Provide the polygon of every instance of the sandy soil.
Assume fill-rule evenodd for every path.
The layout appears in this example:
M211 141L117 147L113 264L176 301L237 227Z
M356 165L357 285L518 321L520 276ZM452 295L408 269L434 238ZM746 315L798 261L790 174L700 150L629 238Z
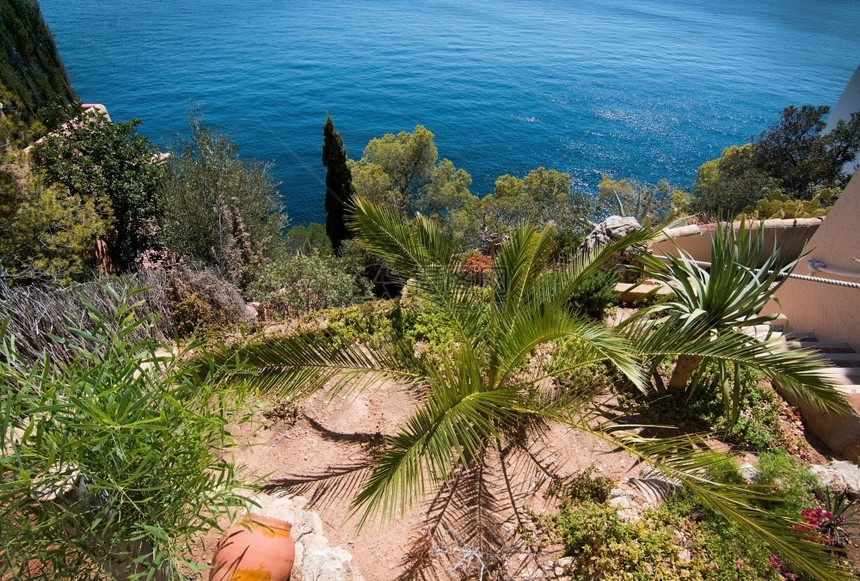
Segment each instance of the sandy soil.
M324 474L343 466L358 464L367 458L367 454L411 414L415 403L410 395L392 382L360 393L341 394L331 398L318 394L309 399L299 410L279 409L276 405L260 416L261 426L236 426L234 434L242 444L234 456L251 473L263 477L264 489L276 494L303 476ZM419 506L409 514L383 525L376 524L357 530L348 506L361 479L356 475L334 481L321 497L313 500L313 509L320 514L331 546L340 546L351 552L359 571L366 581L388 581L409 576L408 567L413 564L415 547L427 536L422 526L427 507ZM532 443L557 476L567 478L593 465L598 473L619 478L639 474L639 467L627 454L614 452L602 441L563 426L550 426L540 439ZM517 505L530 507L539 513L548 508L543 493L551 481L547 475L534 470L523 469L514 476ZM535 555L526 546L510 546L504 558L514 578L534 578L541 567L551 570L552 550ZM445 554L434 552L436 574L450 572L456 563L468 564L470 551L461 549ZM219 535L213 533L202 539L195 557L203 563L210 557ZM510 514L501 520L502 528L509 537L519 539ZM303 497L313 498L313 491L298 488Z
M271 406L259 416L260 424L236 426L234 433L241 445L235 453L236 460L262 479L264 491L279 494L292 484L291 492L312 499L312 509L319 513L331 546L341 546L352 554L358 570L366 581L387 581L410 578L409 568L416 560L416 549L427 537L424 523L428 507L421 506L385 525L376 524L357 530L355 516L350 514L349 505L364 473L354 471L330 482L316 498L313 489L295 485L304 478L328 474L341 468L360 465L376 446L411 414L415 404L413 397L393 382L358 393L340 394L332 398L322 394L314 395L298 409ZM584 433L557 425L550 427L539 439L531 443L556 476L565 479L591 466L600 474L619 479L640 475L640 466L627 454L614 451L604 442ZM520 542L508 547L504 556L510 579L552 578L552 561L559 556L556 547L545 547L537 555L523 544L511 515L499 515L500 530L507 536ZM517 506L526 506L538 513L551 509L543 495L550 481L548 475L532 469L518 470L513 466ZM799 448L793 452L813 463L826 463L832 456L820 442L806 433L798 417L787 406L783 416L784 429ZM438 550L429 553L438 578L455 578L454 567L469 564L469 550L461 548L445 553ZM194 558L203 565L210 558L219 535L213 532L201 540ZM853 564L857 560L860 528L851 526L852 539L847 548Z

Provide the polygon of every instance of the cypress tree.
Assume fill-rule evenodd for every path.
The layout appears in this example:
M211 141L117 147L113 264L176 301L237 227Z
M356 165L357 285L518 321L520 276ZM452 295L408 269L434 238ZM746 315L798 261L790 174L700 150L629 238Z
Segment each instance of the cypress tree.
M351 210L351 205L353 194L353 188L351 174L347 164L347 154L341 136L335 129L332 118L328 115L324 128L324 141L322 153L322 163L327 168L326 181L325 209L327 214L326 223L326 232L331 241L333 250L338 253L343 241L352 236L346 224L346 219Z
M58 53L52 34L43 20L37 0L0 0L0 97L5 115L15 117L28 124L39 118L51 130L73 115L73 105L78 99L71 87L67 73Z

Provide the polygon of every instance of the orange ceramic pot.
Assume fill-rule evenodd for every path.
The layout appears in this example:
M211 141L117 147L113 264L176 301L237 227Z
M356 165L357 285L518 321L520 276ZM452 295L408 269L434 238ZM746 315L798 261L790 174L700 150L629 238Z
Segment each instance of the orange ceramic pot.
M294 541L291 536L291 524L277 519L254 514L247 517L239 523L226 530L216 549L209 581L285 581L289 579L295 557Z

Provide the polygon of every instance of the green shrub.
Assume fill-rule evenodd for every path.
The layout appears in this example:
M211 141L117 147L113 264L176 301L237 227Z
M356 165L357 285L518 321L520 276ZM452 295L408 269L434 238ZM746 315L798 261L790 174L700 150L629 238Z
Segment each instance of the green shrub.
M307 256L299 255L266 265L261 269L258 279L249 286L248 293L253 299L261 302L266 311L267 318L275 319L296 317L316 310L349 305L369 298L369 284L365 279L357 277L341 268L340 262L335 258L312 254Z
M615 270L609 270L598 272L586 279L574 292L567 305L571 312L596 320L602 321L606 313L607 308L617 303L618 294L615 290L615 286L619 281L619 276Z
M791 514L799 514L802 510L815 504L814 492L820 488L820 484L815 476L795 458L780 449L769 452L762 453L759 458L758 467L759 473L755 483L774 488L784 500L780 505L780 509Z
M601 500L590 497L592 492L578 498L574 495L563 500L558 513L543 523L564 543L564 555L573 558L566 572L571 579L586 581L616 581L664 579L721 580L725 581L783 579L771 563L771 553L759 542L697 504L690 495L681 492L672 497L659 509L646 511L636 522L622 522L615 507Z
M188 363L180 363L186 354L172 354L165 345L145 339L134 339L135 331L152 323L137 314L139 290L104 286L115 302L109 317L92 307L87 311L94 323L92 331L72 330L87 339L87 347L73 346L76 356L70 364L59 364L47 356L39 367L21 362L14 343L0 325L0 450L0 505L3 509L0 519L0 569L16 574L33 558L46 565L46 578L182 579L177 563L188 553L191 538L216 526L217 517L246 504L237 492L238 476L235 466L221 456L233 443L226 425L246 419L238 405L243 395L225 387L223 380L240 370L218 365L203 351Z
M703 431L713 430L720 433L721 440L739 448L756 452L766 451L778 447L788 448L796 444L783 429L780 415L784 402L776 392L752 370L742 369L740 374L741 390L740 406L737 419L733 424L726 412L726 405L722 390L700 389L694 392L683 392L676 390L662 390L647 398L640 398L633 409L648 416L649 422L661 424L679 425L685 429ZM701 381L708 383L717 373L711 374L712 364L707 364L700 376Z

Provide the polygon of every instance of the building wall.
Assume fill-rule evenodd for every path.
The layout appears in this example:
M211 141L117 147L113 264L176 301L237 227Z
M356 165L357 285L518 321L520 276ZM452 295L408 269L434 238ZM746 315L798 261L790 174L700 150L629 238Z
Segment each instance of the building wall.
M779 305L768 305L765 310L771 312L778 310L788 319L788 330L816 333L819 340L846 342L860 352L860 288L850 288L802 280L788 279L776 294ZM855 277L822 272L814 273L816 278L860 283L860 186L860 172L856 172L854 176L807 245L807 256L795 267L794 274L810 275L808 260L818 260L826 264L827 268L855 273Z

